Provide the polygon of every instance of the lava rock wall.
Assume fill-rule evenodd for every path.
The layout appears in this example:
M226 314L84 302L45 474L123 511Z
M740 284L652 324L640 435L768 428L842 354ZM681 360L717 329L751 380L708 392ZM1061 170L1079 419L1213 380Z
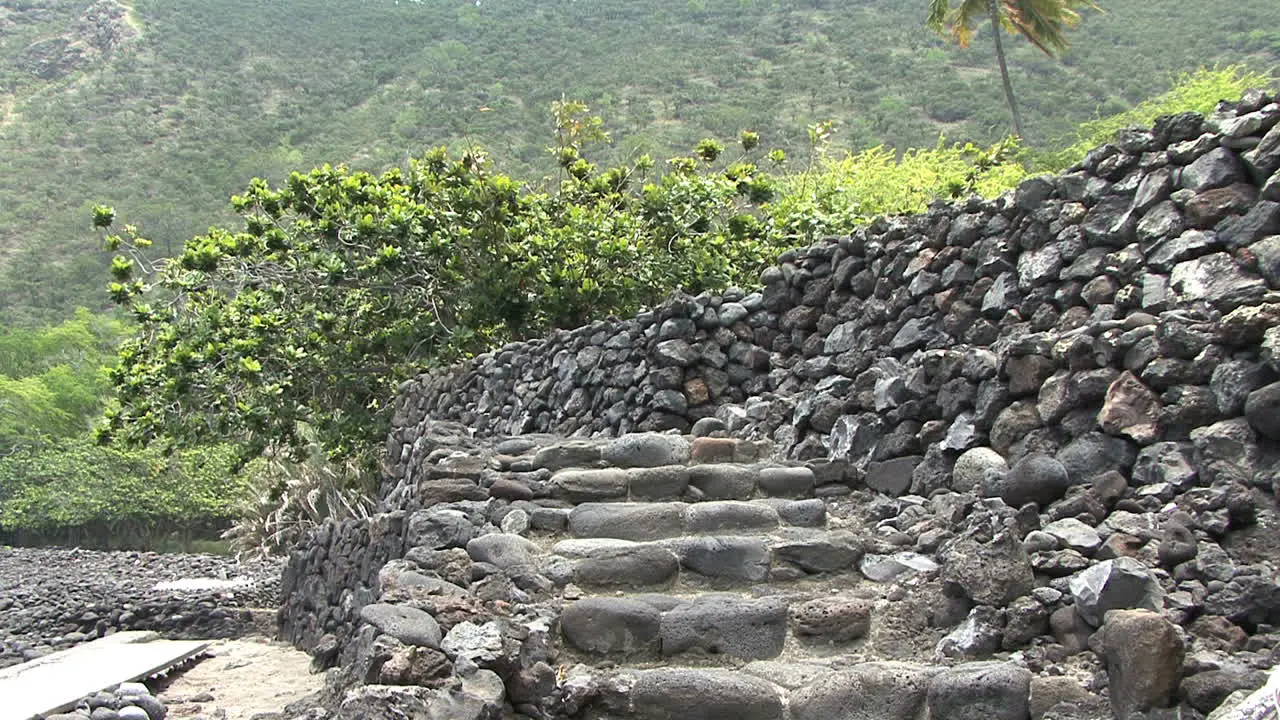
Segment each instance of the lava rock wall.
M605 321L535 341L513 344L455 367L425 374L401 387L387 453L393 488L424 463L426 427L438 420L458 420L479 435L554 434L608 436L643 430L687 430L701 418L719 417L735 436L769 439L792 459L847 462L851 481L869 478L918 493L948 484L958 456L971 448L991 447L1013 462L1033 450L1055 454L1084 439L1071 453L1122 446L1128 455L1158 443L1191 441L1192 430L1249 416L1239 432L1271 442L1280 437L1274 421L1280 360L1280 127L1280 107L1265 93L1253 92L1208 118L1189 113L1161 118L1152 130L1127 130L1060 176L1031 178L1003 198L936 205L921 216L883 218L851 234L783 255L762 277L763 291L674 299L631 320Z
M283 599L278 615L281 639L314 652L322 637L328 634L344 642L351 637L359 620L360 609L376 600L379 591L378 574L387 561L402 557L404 553L403 512L381 514L365 519L323 523L308 535L301 548L292 554L282 577Z
M501 350L406 383L398 395L378 516L320 525L292 555L283 582L282 635L341 672L339 686L367 684L351 703L447 692L437 685L474 668L504 688L468 717L490 717L504 696L530 718L549 708L572 717L589 701L642 707L687 686L689 670L666 669L559 679L553 667L561 590L577 575L523 535L565 531L573 506L654 499L636 491L635 477L683 463L770 464L781 478L803 479L803 503L868 531L856 570L886 593L871 612L872 627L899 628L928 615L928 626L880 644L930 680L927 703L938 717L985 705L997 685L1009 717L1026 717L1028 699L1067 684L1100 709L1080 717L1130 717L1179 702L1204 714L1220 706L1227 691L1256 689L1280 656L1277 511L1280 471L1280 103L1258 91L1208 117L1186 114L1161 118L1151 130L1127 130L1060 176L1031 178L1003 198L937 205L915 217L882 218L854 233L785 255L762 276L762 291L676 299L630 320L603 322ZM837 683L821 679L789 692L789 713L796 718L821 718L861 697L880 667L868 662ZM776 692L765 682L744 706L742 678L711 670L698 697L726 714L783 718ZM1061 677L1071 661L1091 670L1087 689ZM1019 652L1024 668L981 661L1001 651ZM576 440L671 430L684 434L631 435L611 442ZM916 717L915 709L888 712L876 704L876 717ZM414 697L414 703L452 703L457 697ZM395 633L439 652L407 649ZM675 571L679 558L650 553Z

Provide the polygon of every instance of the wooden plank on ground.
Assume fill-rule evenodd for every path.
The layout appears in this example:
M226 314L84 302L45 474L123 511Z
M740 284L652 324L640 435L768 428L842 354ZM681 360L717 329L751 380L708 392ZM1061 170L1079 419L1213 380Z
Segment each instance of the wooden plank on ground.
M115 634L25 663L0 670L0 720L24 720L68 710L84 697L122 682L140 680L167 669L204 651L210 644L204 641L175 641L159 639L154 632L130 631Z

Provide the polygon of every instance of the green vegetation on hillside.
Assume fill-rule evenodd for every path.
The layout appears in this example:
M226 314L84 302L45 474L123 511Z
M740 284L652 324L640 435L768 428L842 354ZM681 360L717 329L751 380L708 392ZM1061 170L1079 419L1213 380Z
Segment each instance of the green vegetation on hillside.
M706 137L733 137L745 127L759 132L765 143L799 157L806 149L805 126L831 119L838 122L837 148L933 147L939 136L984 146L997 142L1007 122L992 54L953 48L924 29L925 3L739 0L672 3L653 0L426 2L294 0L246 5L225 0L136 0L132 19L142 34L60 74L43 77L30 71L33 44L84 30L81 20L92 0L26 0L6 6L0 49L0 147L9 171L0 176L0 314L10 321L61 319L74 306L101 307L97 278L111 258L91 245L83 226L90 198L126 208L165 252L176 253L187 238L235 218L225 207L226 193L256 176L282 181L293 169L340 162L377 174L432 146L481 144L512 175L533 179L553 174L555 161L544 152L549 103L564 96L581 99L607 118L616 142L596 156L603 165L627 164L645 152L664 160ZM1248 61L1266 70L1280 59L1274 32L1280 9L1272 0L1239 0L1230 6L1162 0L1110 0L1104 14L1088 13L1063 63L1047 59L1027 43L1011 43L1009 55L1028 134L1042 144L1099 113L1113 113L1167 87L1174 75L1206 63Z

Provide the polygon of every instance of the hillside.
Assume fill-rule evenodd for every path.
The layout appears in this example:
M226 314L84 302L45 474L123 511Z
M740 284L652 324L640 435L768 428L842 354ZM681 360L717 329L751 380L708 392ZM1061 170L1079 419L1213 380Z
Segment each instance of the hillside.
M655 0L429 2L306 0L254 3L233 0L137 0L131 8L109 0L5 0L0 9L0 148L9 171L0 175L0 312L9 323L56 315L77 304L100 305L104 260L87 225L90 204L109 202L166 247L227 218L225 198L256 174L278 179L289 171L329 161L376 169L437 144L483 143L515 175L535 178L548 171L549 104L563 96L583 100L605 116L617 157L648 151L659 157L685 150L701 136L733 137L741 128L755 128L769 144L804 151L805 124L830 118L841 122L838 143L848 147L932 145L938 137L991 141L1007 124L988 39L980 34L970 50L953 49L923 28L923 4L886 0L781 2L698 0L679 5ZM1243 61L1265 70L1280 62L1279 36L1280 8L1271 0L1237 0L1228 15L1216 6L1159 0L1110 0L1106 14L1087 17L1064 63L1051 62L1023 43L1010 43L1016 85L1032 142L1054 140L1097 112L1115 111L1168 86L1174 74L1200 65Z

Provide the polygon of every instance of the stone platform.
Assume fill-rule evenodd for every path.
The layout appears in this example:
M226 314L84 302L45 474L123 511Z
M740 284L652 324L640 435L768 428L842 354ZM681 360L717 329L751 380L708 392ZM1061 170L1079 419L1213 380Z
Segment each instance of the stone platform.
M134 631L120 633L18 665L0 670L0 697L6 701L0 708L0 720L25 720L70 709L83 697L120 683L142 679L163 671L197 655L208 647L209 642L162 640L153 632Z

